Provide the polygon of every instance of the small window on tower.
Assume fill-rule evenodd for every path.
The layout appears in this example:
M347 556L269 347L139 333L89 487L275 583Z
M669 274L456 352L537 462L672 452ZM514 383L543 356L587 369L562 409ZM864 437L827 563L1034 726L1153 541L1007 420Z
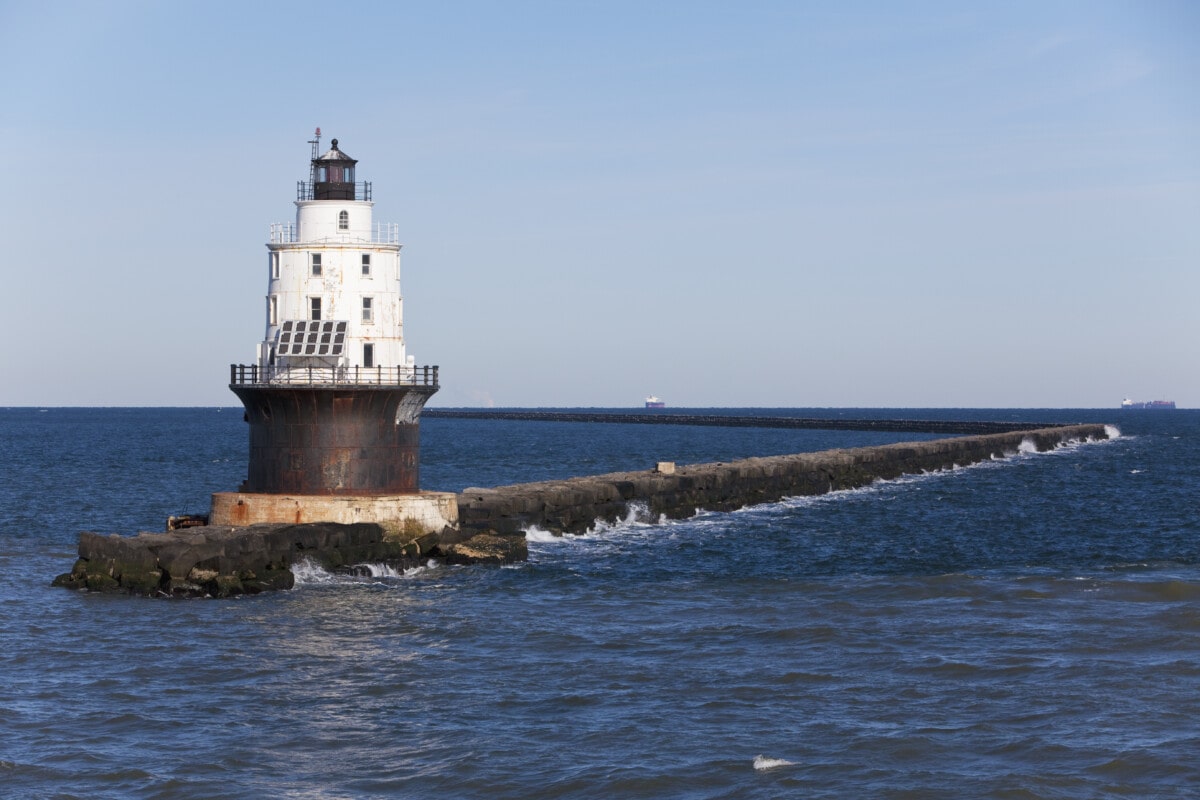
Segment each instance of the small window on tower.
M373 323L373 297L362 297L362 321L365 323Z
M322 276L322 254L318 253L313 253L311 257L312 259L312 276Z
M365 277L371 277L371 258L370 254L362 254L362 275Z
M322 301L320 297L310 297L310 320L321 320L322 316Z
M349 224L349 216L346 210L339 211L338 222L338 230L348 230Z
M375 366L374 361L374 349L372 343L363 343L363 366L366 368L371 368Z
M269 324L274 325L278 324L278 296L272 295L269 299Z
M274 252L270 254L270 273L272 279L279 279L279 253Z

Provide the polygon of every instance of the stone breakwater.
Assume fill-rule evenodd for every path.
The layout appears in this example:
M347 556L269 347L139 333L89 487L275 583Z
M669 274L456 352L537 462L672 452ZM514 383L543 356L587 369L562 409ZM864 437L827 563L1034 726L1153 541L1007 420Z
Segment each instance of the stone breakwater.
M1071 425L994 434L807 453L686 466L672 472L638 471L497 487L465 489L458 497L459 524L462 530L490 531L501 536L513 536L533 526L557 533L583 533L598 520L614 521L625 518L632 504L643 504L653 517L685 518L700 510L725 511L793 496L813 495L865 486L876 480L970 464L1017 452L1023 445L1045 452L1068 441L1109 438L1104 425Z
M423 565L431 558L457 564L504 563L526 559L525 531L534 526L557 533L582 533L600 520L623 520L635 504L645 506L654 517L683 518L702 510L725 511L786 498L861 487L876 480L970 464L1032 448L1044 452L1071 441L1108 438L1104 425L1071 425L1001 433L684 466L664 465L659 469L487 488L470 488L456 495L458 526L431 533L383 519L377 522L229 525L208 525L166 533L143 533L128 537L83 532L79 544L79 557L71 571L54 579L55 586L156 596L231 596L293 587L292 566L306 559L332 570L354 571L356 565L383 563L397 570Z
M211 525L164 533L141 532L135 536L105 535L88 532L80 534L79 556L71 572L56 577L53 585L94 591L155 596L198 597L226 597L294 587L293 566L306 559L331 571L355 572L369 564L384 564L398 571L423 565L433 558L449 563L503 563L526 558L524 537L500 537L451 529L407 537L396 533L394 526L366 523L317 523L297 524L258 524L240 527Z

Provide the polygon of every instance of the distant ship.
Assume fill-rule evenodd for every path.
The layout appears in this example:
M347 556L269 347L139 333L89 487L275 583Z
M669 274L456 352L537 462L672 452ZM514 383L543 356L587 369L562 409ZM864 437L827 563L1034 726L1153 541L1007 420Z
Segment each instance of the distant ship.
M656 396L652 395L645 398L645 408L665 408L665 402Z
M1141 409L1164 410L1172 410L1176 409L1176 405L1174 401L1170 400L1158 400L1142 402L1136 402L1127 398L1122 401L1121 406L1122 409Z

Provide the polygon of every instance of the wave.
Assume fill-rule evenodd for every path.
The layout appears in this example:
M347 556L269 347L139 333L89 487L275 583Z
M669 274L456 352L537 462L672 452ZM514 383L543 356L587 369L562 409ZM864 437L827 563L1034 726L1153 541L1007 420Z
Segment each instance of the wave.
M753 759L753 768L758 771L775 769L781 767L795 765L795 762L783 759L769 757L759 754Z
M561 542L563 538L563 534L558 534L545 530L535 525L529 527L524 530L525 536L527 543L554 543Z
M398 570L384 563L365 563L350 565L344 571L332 572L308 559L304 559L292 565L291 570L295 578L295 587L361 584L366 580L372 581L406 579L425 573L437 566L435 560L430 560L426 565L402 570Z
M616 533L623 533L637 530L641 531L657 526L667 524L668 520L663 514L656 518L651 512L647 503L643 501L635 501L628 504L624 518L613 521L598 519L584 533L574 534L558 534L533 525L524 529L526 543L551 544L600 538Z
M1148 561L1112 564L1095 572L1073 574L1038 574L1017 576L1015 585L1039 598L1077 598L1082 595L1091 596L1124 603L1140 603L1178 605L1187 608L1190 616L1174 620L1175 625L1192 626L1199 618L1189 613L1200 596L1200 569L1196 565L1170 561Z
M611 531L639 528L646 528L656 524L660 524L665 521L665 517L661 515L656 519L651 513L648 504L644 501L635 501L628 504L625 517L616 521L597 520L593 527L589 529L589 533L603 533Z

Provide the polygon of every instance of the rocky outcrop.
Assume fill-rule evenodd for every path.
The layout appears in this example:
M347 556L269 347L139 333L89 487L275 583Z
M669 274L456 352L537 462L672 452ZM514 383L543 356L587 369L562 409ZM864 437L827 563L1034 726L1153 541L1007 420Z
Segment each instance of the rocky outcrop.
M332 571L348 570L355 564L382 563L397 569L413 568L437 556L456 563L498 563L525 558L524 538L492 537L493 541L455 541L464 538L454 530L446 531L452 541L443 553L440 533L425 534L400 542L381 525L374 523L312 523L295 525L263 524L245 527L203 526L165 533L141 533L135 536L103 535L87 532L80 535L79 556L71 572L55 578L54 585L71 588L155 596L200 596L225 597L293 587L292 565L306 558Z
M508 535L501 535L491 530L471 535L465 541L442 545L440 548L447 563L467 565L474 564L492 564L497 565L526 560L528 551L523 531Z
M777 501L785 497L822 494L829 491L861 487L873 481L974 463L1017 452L1023 445L1046 451L1070 440L1108 438L1103 425L1074 425L1013 432L760 458L680 467L669 473L663 470L628 472L489 488L469 488L458 496L459 523L464 531L489 530L511 536L534 525L556 533L585 531L598 520L614 521L625 517L633 503L645 505L653 517L684 518L702 510L731 510L750 505Z

